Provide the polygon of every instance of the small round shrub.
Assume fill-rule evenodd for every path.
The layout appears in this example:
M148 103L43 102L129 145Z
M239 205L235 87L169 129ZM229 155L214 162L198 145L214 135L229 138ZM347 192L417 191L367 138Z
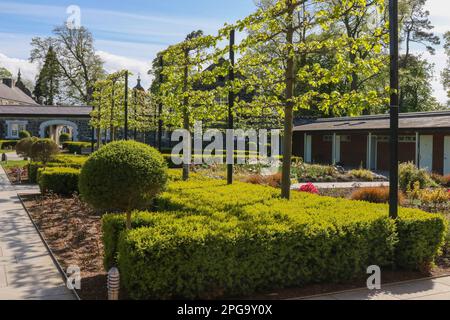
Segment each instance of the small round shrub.
M62 133L59 138L60 144L63 144L64 143L72 140L70 134L66 133Z
M26 138L30 138L31 136L30 132L29 132L25 130L21 131L19 133L19 139L21 140Z
M401 189L405 192L409 189L413 189L416 182L420 182L420 188L434 187L437 185L432 179L430 175L426 170L417 168L415 164L410 162L411 163L404 163L400 164L399 169L399 184Z
M96 209L106 211L115 211L119 210L127 213L127 227L130 228L131 211L138 209L146 209L157 195L163 191L168 180L167 165L162 155L155 149L144 144L133 141L121 141L108 144L93 154L92 154L83 167L80 175L79 186L80 193L85 201Z
M22 139L17 143L16 148L16 153L20 156L24 157L25 158L29 158L33 159L32 154L31 148L34 143L39 140L38 138L34 137L30 137Z
M56 156L59 152L59 148L58 146L53 140L49 139L38 139L32 144L31 149L31 159L33 159L33 161L37 161L41 162L45 165Z

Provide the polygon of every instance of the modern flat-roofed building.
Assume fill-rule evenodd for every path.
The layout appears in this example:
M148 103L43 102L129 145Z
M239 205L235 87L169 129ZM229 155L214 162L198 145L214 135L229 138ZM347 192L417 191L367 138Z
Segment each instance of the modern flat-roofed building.
M361 166L368 169L383 171L389 170L390 157L389 140L389 129L390 125L389 114L384 115L308 120L301 121L299 125L294 128L294 134L293 149L294 155L302 157L307 163L336 164L349 168L356 168ZM401 114L399 122L399 162L414 162L419 168L424 168L431 172L443 174L450 174L450 111L411 113Z

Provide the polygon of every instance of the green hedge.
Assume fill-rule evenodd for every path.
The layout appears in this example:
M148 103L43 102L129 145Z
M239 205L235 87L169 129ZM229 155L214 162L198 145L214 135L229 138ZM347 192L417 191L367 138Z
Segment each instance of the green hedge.
M81 168L85 161L84 159L84 162L80 160L80 162L74 161L69 161L71 160L66 161L62 160L62 158L57 157L56 159L51 162L47 163L46 167L48 168L63 167L77 169L81 169ZM39 162L30 162L28 165L28 177L29 183L37 183L38 181L38 170L44 167L43 163ZM57 159L59 158L60 160Z
M82 153L82 149L89 148L93 147L92 146L91 142L64 142L63 144L63 148L67 150L68 150L69 153L74 154L80 154Z
M133 216L134 230L124 231L124 216L104 216L103 221L105 252L105 266L112 266L116 257L122 276L123 282L131 297L137 299L160 298L209 298L247 294L260 290L303 285L307 283L344 281L365 275L368 266L375 265L386 267L394 265L410 269L417 269L433 261L443 242L446 226L445 220L439 216L412 209L401 209L398 223L388 219L387 206L318 196L302 193L294 193L290 202L278 198L279 190L268 187L237 183L229 187L224 182L211 180L184 182L171 182L168 189L155 204L159 213L138 213Z
M14 149L18 142L18 140L0 140L0 149Z
M38 181L40 189L43 194L50 192L61 195L72 195L73 193L78 192L78 182L80 173L79 169L68 168L62 167L56 167L50 168L42 168L38 170Z

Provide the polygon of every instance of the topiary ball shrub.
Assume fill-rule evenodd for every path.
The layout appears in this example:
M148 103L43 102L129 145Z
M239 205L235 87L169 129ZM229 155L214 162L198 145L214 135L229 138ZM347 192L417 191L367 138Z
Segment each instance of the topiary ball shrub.
M31 136L30 132L29 132L25 130L21 131L19 133L19 139L21 140L26 138L30 138Z
M34 161L43 162L44 166L56 156L59 152L59 148L57 144L51 139L39 139L34 141L31 147L31 152L30 157Z
M130 218L132 210L148 208L154 198L165 189L168 178L167 165L162 155L155 149L144 144L133 141L121 141L108 144L93 154L83 166L79 181L79 187L80 193L85 201L96 209L106 211L115 211L119 210L127 213L127 227L130 228Z
M31 148L34 143L39 140L38 138L34 137L29 137L27 138L22 139L17 143L16 148L16 153L20 156L24 157L25 158L32 158L32 152Z
M62 133L59 138L60 144L62 144L66 142L71 141L72 139L70 135L71 134L66 133Z

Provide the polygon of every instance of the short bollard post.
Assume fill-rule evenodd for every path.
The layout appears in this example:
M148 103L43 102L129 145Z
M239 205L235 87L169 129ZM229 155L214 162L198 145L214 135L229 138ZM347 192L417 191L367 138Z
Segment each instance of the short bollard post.
M108 300L119 300L120 279L120 277L119 270L114 267L109 270L108 275L107 288L108 286Z

